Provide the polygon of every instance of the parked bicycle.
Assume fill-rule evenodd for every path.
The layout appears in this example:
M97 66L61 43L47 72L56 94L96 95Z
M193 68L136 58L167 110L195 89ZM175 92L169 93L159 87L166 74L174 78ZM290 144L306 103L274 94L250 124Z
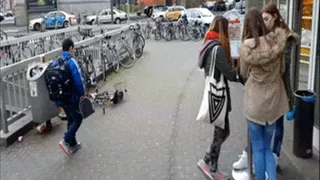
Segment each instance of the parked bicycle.
M79 25L77 29L78 31L78 32L82 38L80 39L85 40L83 39L94 37L94 33L93 33L92 29L88 28L89 29L81 29L81 28Z
M132 32L133 30L132 37L132 45L134 50L135 56L136 58L140 58L143 54L143 52L145 44L145 39L144 39L140 30L141 30L141 28L139 24L136 24L136 27L135 27L132 25L129 26L129 28Z
M174 39L176 39L175 33L176 27L173 23L172 20L169 20L168 23L164 24L164 31L163 35L165 40L170 41Z
M145 25L144 25L142 30L143 32L144 37L147 39L151 38L150 37L150 35L152 31L152 26L149 20L147 20Z
M108 67L112 67L115 72L118 72L119 70L120 60L116 49L116 45L110 43L112 36L111 35L107 35L104 37L104 41L108 42L105 44L103 44L102 58L103 58L105 63Z
M91 55L87 55L85 49L89 47L90 46L82 46L78 48L76 48L75 55L79 63L85 84L86 88L89 89L96 86L96 75L95 68L93 64L93 60Z
M131 46L127 40L125 34L124 36L124 31L121 31L120 34L119 39L118 39L120 43L120 47L118 51L119 60L120 59L125 59L121 61L120 62L121 66L125 68L130 68L134 65L136 61L136 57L135 52L133 47L131 47Z

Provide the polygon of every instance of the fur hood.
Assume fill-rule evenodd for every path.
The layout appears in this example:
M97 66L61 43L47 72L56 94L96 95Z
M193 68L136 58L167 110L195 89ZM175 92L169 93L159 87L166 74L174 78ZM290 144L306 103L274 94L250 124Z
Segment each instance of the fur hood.
M295 39L297 36L293 32L288 33L287 34L285 30L278 28L274 30L276 31L270 33L264 37L259 37L260 43L259 47L254 48L255 44L255 40L253 38L245 40L241 46L240 49L240 55L241 59L249 64L256 65L263 65L269 63L283 55L283 52L285 48L286 42L288 38L289 34Z

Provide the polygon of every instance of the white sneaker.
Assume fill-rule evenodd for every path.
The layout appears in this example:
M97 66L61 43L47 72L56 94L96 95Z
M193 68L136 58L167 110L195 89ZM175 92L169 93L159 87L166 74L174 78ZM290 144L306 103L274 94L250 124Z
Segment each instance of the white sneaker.
M233 168L236 170L240 170L248 168L248 155L246 151L243 151L243 154L239 156L240 158L238 161L233 163Z

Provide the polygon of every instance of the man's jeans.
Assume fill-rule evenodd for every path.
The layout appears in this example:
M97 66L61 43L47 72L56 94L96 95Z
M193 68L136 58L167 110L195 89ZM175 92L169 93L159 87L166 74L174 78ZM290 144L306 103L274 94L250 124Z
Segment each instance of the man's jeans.
M256 180L265 180L265 173L266 171L270 180L275 180L277 179L276 172L275 160L270 146L275 127L275 123L270 125L269 124L265 125L261 125L253 122L251 121L247 121L252 146L253 154L254 166L255 168Z
M280 157L281 148L283 139L284 131L284 117L282 116L276 121L275 126L275 130L273 136L273 144L272 148L273 153L277 155L277 157ZM246 146L245 151L248 152L248 147L247 148Z
M67 124L67 132L65 133L64 140L71 146L75 146L77 143L76 137L76 133L81 125L82 121L82 116L80 113L78 106L78 104L66 105L62 104L62 106L67 116L68 121Z

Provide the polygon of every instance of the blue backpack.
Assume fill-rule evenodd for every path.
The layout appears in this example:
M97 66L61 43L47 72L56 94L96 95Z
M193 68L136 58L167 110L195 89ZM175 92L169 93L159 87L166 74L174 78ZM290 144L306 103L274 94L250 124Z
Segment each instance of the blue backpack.
M45 83L48 90L49 95L49 99L52 101L56 101L60 102L67 101L72 94L71 89L72 82L71 73L68 63L69 59L63 59L59 59L54 61L50 63L44 75L45 77Z

